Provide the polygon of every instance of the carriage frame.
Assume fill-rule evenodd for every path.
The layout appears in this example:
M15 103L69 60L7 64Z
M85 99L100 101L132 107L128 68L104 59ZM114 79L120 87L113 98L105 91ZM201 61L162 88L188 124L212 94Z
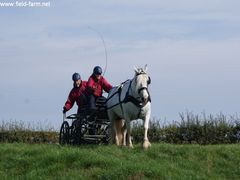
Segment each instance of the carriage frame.
M70 145L93 144L107 144L109 143L111 138L110 133L110 122L107 115L107 112L105 104L105 97L97 99L96 104L97 110L91 112L87 106L81 108L81 112L76 114L72 114L67 116L64 113L63 117L63 121L60 129L59 138L59 144L64 145L68 144Z

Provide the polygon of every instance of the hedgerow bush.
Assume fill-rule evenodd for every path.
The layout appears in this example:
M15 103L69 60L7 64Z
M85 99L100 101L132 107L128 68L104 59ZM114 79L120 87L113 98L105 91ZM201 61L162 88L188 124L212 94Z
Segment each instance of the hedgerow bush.
M149 132L148 135L151 142L162 142L178 144L221 144L240 143L240 119L237 115L235 116L230 116L229 118L221 113L215 116L211 115L206 115L204 112L200 115L195 115L189 111L185 113L180 113L180 122L174 122L170 124L161 126L161 121L156 119L150 120ZM141 121L136 121L138 122L132 124L132 135L135 142L141 142L143 138L143 126Z
M148 135L150 142L162 142L176 144L200 144L204 145L209 144L223 144L240 143L240 119L238 115L226 117L228 116L221 114L215 116L213 115L206 115L204 112L200 115L196 115L190 112L180 113L180 121L176 121L171 123L164 123L160 120L154 118L150 120L149 127ZM38 127L34 127L30 125L23 122L14 121L4 122L2 121L0 124L0 142L13 142L36 143L58 143L58 138L59 132L52 128L39 126ZM144 133L143 122L139 120L140 121L133 121L132 126L132 135L134 143L138 143L142 142Z
M54 131L54 129L53 128L45 127L41 124L35 125L28 124L22 121L11 120L6 122L4 121L3 120L0 124L0 142L10 142L10 143L14 142L33 143L57 143L58 141L58 132Z

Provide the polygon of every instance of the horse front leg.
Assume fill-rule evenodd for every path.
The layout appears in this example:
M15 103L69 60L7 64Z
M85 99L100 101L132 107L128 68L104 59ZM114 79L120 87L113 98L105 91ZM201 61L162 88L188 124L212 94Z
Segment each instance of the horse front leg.
M147 148L151 146L151 144L148 139L148 132L149 124L150 116L150 112L145 116L144 123L144 134L143 145L143 149L146 149L144 150L149 149Z

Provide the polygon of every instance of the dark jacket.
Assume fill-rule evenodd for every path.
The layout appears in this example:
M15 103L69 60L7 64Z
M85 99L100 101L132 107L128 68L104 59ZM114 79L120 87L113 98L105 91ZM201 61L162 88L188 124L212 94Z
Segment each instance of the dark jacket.
M79 87L73 87L69 94L68 98L65 104L64 109L66 111L70 110L73 106L75 102L77 103L78 107L79 107L83 106L87 104L86 95L86 91L87 83L86 81L82 81Z
M87 85L87 91L88 95L92 95L91 94L95 96L95 97L99 97L102 96L103 90L107 92L108 93L112 87L102 75L99 80L94 76L96 75L91 75L88 80Z

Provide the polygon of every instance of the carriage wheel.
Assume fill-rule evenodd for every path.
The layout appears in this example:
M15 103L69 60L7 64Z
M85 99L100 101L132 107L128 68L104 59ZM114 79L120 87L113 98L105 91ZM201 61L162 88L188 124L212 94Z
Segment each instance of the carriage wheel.
M73 145L80 144L81 134L80 135L81 127L80 129L81 125L81 124L79 120L74 120L72 124L71 130L72 138L73 141L72 142Z
M59 140L59 144L64 145L64 144L68 144L69 142L69 125L67 121L64 121L61 127L60 131Z
M105 138L104 136L103 142L104 144L108 144L111 143L112 140L111 129L109 125L105 128L104 132Z
M83 120L75 120L74 122L73 120L72 127L72 132L73 140L73 144L82 144L83 140L84 134L86 134L87 131L86 124L83 123Z

